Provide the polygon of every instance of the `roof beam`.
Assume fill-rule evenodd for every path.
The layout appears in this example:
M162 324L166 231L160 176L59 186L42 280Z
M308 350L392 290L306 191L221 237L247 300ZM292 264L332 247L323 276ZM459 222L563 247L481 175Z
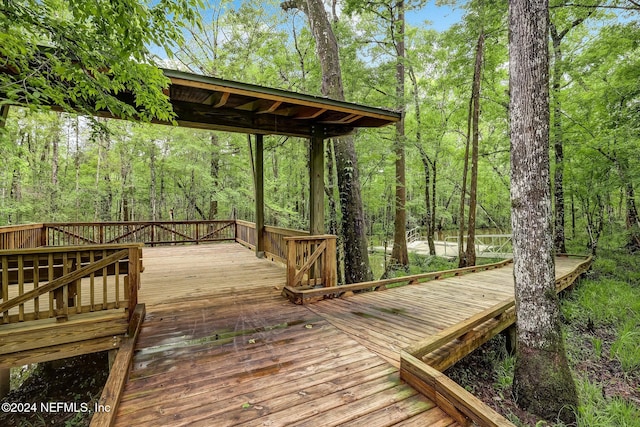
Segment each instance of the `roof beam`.
M291 120L290 118L268 113L257 115L253 112L227 108L213 108L200 104L173 100L172 105L177 116L176 121L183 126L205 129L260 134L277 134L308 138L312 136L314 124L317 128L317 123L303 120ZM334 137L352 133L355 128L350 124L328 124L323 126L325 137Z

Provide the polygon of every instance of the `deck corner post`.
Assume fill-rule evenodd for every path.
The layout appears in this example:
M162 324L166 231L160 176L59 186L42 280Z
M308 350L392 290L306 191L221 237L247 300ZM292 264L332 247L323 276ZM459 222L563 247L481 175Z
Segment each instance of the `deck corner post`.
M264 258L264 175L264 136L261 134L256 134L255 155L255 209L256 255L259 258Z
M310 215L309 230L311 235L323 235L325 230L324 223L324 151L324 130L315 126L310 139L310 168L309 172L310 180L310 187L309 209Z
M130 320L136 307L138 291L140 284L140 246L133 246L128 248L128 279L125 284L128 288L129 292L128 320Z

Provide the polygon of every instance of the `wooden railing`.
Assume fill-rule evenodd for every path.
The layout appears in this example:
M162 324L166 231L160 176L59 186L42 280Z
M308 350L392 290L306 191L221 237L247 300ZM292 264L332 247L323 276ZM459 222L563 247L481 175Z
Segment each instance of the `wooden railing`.
M255 223L250 222L241 220L236 220L236 235L235 237L236 241L254 250L257 243L256 238Z
M516 427L512 423L475 396L441 372L408 353L403 351L401 355L401 363L400 374L402 379L435 403L441 409L454 419L459 425L464 426L476 425L484 427Z
M338 298L355 291L381 291L387 289L387 285L394 285L398 286L411 285L433 280L437 280L460 275L500 268L514 261L510 259L494 263L474 266L456 269L412 275L345 285L340 286L336 288L317 288L313 289L305 288L298 289L293 287L286 286L283 290L282 294L292 302L299 304L304 304L318 301L324 299Z
M476 256L480 258L509 258L513 257L512 240L512 234L488 234L484 235L475 235L475 246ZM450 236L445 238L444 243L444 256L458 256L459 241L457 236ZM466 246L468 240L466 235L463 240Z
M287 242L287 277L286 286L292 288L297 288L302 287L308 289L319 287L329 288L337 286L336 240L336 235L315 235L311 236L305 236L287 237L283 239Z
M210 221L152 221L84 223L53 223L45 224L47 237L47 245L52 246L118 243L144 243L152 246L159 245L193 243L197 244L229 240L234 240L236 233L234 220L214 220Z
M34 248L46 245L46 234L43 224L28 224L26 225L8 226L0 227L0 250L17 249Z
M273 261L276 261L285 264L287 263L287 242L285 238L297 236L309 236L308 232L304 231L271 226L265 226L263 231L264 241L264 248L265 256ZM255 223L240 220L236 220L236 241L254 250L257 243L256 238Z
M113 245L7 250L0 251L0 275L2 283L2 302L0 308L3 323L14 323L54 317L61 320L77 314L112 309L128 309L129 316L133 311L137 302L137 291L140 283L141 261L141 244L130 244L128 245Z
M509 298L488 309L404 349L401 353L401 378L433 400L450 415L463 425L468 425L472 420L476 425L492 427L514 425L443 374L442 372L499 333L512 326L516 319L514 298ZM570 272L556 279L556 291L559 292L572 285L591 266L592 257L578 256L585 259Z

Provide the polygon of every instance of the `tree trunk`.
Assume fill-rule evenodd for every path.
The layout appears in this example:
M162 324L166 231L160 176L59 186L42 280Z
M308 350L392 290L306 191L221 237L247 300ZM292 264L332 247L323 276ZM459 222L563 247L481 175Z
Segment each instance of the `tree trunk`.
M75 148L74 157L75 179L75 189L74 193L75 197L75 220L79 222L80 206L80 134L79 118L80 117L76 116L74 125L75 135Z
M632 183L628 182L625 189L627 205L626 213L626 221L629 232L629 240L626 248L632 252L640 251L640 217L639 217L635 201L635 191Z
M344 242L342 238L342 234L339 229L338 224L337 205L335 196L336 184L336 172L334 166L335 162L334 147L334 141L330 140L326 147L326 165L328 173L327 176L327 186L325 187L325 191L328 200L329 214L329 233L339 236L336 249L336 259L338 282L340 284L344 283L345 278L344 277L343 252Z
M469 201L468 224L466 253L464 259L467 266L476 265L475 238L477 199L478 172L479 132L480 100L480 94L484 45L485 36L482 29L477 42L476 56L472 94L473 111L472 124L472 156L471 179L469 193Z
M334 145L341 213L342 213L341 227L344 244L345 283L354 283L371 280L372 278L367 249L366 230L360 188L359 175L354 140L351 136L335 139ZM322 70L322 84L321 91L323 95L335 100L344 100L344 96L337 42L321 0L296 0L283 2L281 6L285 11L294 8L301 9L308 17L310 26L316 42L316 49Z
M555 157L554 192L554 245L556 253L566 253L565 238L565 224L564 191L563 183L564 163L562 125L560 92L562 73L562 60L561 39L556 30L554 25L550 25L554 53L553 62L552 98L553 102L553 142Z
M435 206L432 207L432 200L435 204L435 174L433 175L434 185L431 184L432 177L431 172L433 163L422 146L422 128L421 113L418 86L416 77L412 67L409 67L409 74L413 89L413 97L416 122L416 139L415 144L419 151L425 173L425 218L426 234L429 250L429 254L433 256L436 255L434 238L435 218ZM432 197L431 193L432 189L434 193Z
M216 133L211 133L210 138L210 146L211 150L210 155L210 175L212 179L212 192L210 196L209 203L210 207L209 212L208 219L212 220L216 218L218 213L218 202L216 194L219 189L219 170L220 166L219 147L219 141Z
M469 111L467 125L467 134L464 159L459 211L458 238L458 267L461 268L469 266L466 260L465 242L464 240L465 220L465 214L466 194L470 144L472 124L473 98L473 94L469 103Z
M564 170L563 135L562 128L562 114L560 97L562 77L564 72L563 67L563 59L561 46L561 42L570 30L578 26L594 12L597 8L587 11L585 16L578 18L571 22L569 26L559 32L553 22L548 23L553 47L553 66L552 83L553 115L553 142L555 157L554 192L554 248L557 253L566 253L565 236L565 214L564 191L564 182L563 180Z
M149 195L150 199L151 217L152 221L158 220L157 209L157 174L156 169L157 149L156 142L152 140L149 147L149 161L150 183L150 193Z
M55 215L58 209L58 205L59 189L58 185L59 181L59 148L61 132L60 116L56 116L56 125L52 139L51 177L50 209L50 215Z
M572 409L577 407L578 401L576 390L567 361L561 328L558 298L555 289L555 272L553 252L549 159L549 92L548 45L547 38L549 21L548 0L510 0L509 21L510 37L509 44L511 147L511 190L514 268L517 326L517 355L514 376L514 393L520 406L549 420L554 420L558 417L567 424L576 423L575 414Z
M405 104L404 100L405 92L405 27L404 0L399 0L396 5L397 9L397 15L393 25L395 29L396 65L396 87L397 109L402 112L402 117L396 124L396 132L394 149L395 155L395 169L396 179L394 233L394 240L391 258L391 268L398 266L406 269L409 264L406 236L406 201L405 138L404 116Z

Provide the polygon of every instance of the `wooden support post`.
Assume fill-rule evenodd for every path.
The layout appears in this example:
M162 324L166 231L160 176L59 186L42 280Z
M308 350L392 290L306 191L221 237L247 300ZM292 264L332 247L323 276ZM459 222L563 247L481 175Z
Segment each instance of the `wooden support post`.
M315 128L311 138L310 163L310 222L309 230L311 235L321 235L325 233L324 220L324 135L321 129Z
M10 368L0 368L0 399L4 398L10 391Z
M255 209L256 255L259 259L264 257L264 169L263 154L264 150L263 141L263 135L259 134L256 134L255 161Z
M505 344L507 352L511 355L515 355L516 351L517 336L516 335L516 325L514 324L502 331L505 338Z
M110 372L112 368L118 352L118 349L112 349L108 351L108 368Z

